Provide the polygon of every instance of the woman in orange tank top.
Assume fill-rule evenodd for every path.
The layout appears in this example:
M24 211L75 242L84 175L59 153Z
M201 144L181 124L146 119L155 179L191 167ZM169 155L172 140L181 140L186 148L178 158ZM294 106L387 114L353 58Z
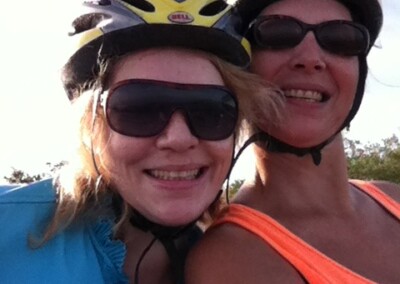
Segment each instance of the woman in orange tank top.
M379 33L383 17L380 3L376 0L238 0L237 6L245 22L249 26L248 37L252 43L253 55L251 71L280 87L285 98L283 117L277 126L266 120L253 126L254 151L256 158L256 173L254 181L247 181L236 197L190 255L186 275L188 284L208 283L400 283L400 186L385 182L375 182L349 181L344 147L340 132L349 125L361 104L367 73L367 56Z

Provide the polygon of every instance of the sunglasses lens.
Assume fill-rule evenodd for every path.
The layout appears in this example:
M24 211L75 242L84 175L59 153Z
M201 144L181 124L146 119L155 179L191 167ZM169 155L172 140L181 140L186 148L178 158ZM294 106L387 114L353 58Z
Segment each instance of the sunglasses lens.
M116 88L108 100L107 105L107 119L110 126L114 131L127 136L142 137L147 137L155 135L161 131L168 122L169 117L166 109L156 102L152 100L145 94L145 90L138 90L137 86L129 85L127 84Z
M231 95L226 91L222 89L215 89L213 90L209 90L209 100L200 101L196 104L194 104L187 109L187 113L191 126L193 134L201 139L210 140L220 140L228 138L233 133L237 120L237 106L235 101Z
M134 137L150 137L158 134L162 132L169 122L170 118L175 111L180 111L186 116L188 125L193 135L201 139L210 140L220 140L229 137L233 132L237 119L237 105L235 100L228 90L217 86L195 85L188 85L146 80L136 80L134 79L121 82L110 90L106 105L106 114L108 123L111 129L123 135Z
M254 24L252 28L252 39L256 46L269 49L281 49L292 48L299 44L307 33L313 31L321 47L330 52L341 55L352 56L362 54L367 51L369 44L369 35L367 30L362 26L352 22L339 20L335 21L329 21L314 25L304 23L294 18L286 16L273 15L259 18Z
M317 32L318 40L323 47L327 50L333 53L343 55L352 56L361 54L366 52L369 44L368 34L359 27L353 24L340 22L331 22L321 26L320 27Z
M264 18L254 25L254 37L256 45L266 48L271 49L281 49L290 48L295 46L300 43L303 37L303 33L302 28L297 22L289 19L271 18Z

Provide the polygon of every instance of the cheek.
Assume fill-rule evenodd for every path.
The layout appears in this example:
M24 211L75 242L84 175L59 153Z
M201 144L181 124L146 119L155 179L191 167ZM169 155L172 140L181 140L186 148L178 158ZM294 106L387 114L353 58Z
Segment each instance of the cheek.
M341 93L344 93L347 100L352 102L354 99L359 79L359 66L357 58L350 58L340 63L336 69L336 80L339 87Z
M230 166L232 161L233 149L233 138L230 138L225 140L216 142L206 142L207 144L208 152L211 157L216 165L218 166L219 170L223 171L225 175L225 173Z
M277 55L271 56L268 55L270 54L266 51L254 51L250 68L250 71L259 75L265 80L273 82L276 75L279 71L280 66L282 66L282 61L281 57Z
M151 139L144 138L142 139L131 137L124 136L111 131L109 140L106 146L106 150L109 169L112 171L116 168L120 168L125 166L128 164L136 163L145 158L148 154L148 152L151 147L152 143Z

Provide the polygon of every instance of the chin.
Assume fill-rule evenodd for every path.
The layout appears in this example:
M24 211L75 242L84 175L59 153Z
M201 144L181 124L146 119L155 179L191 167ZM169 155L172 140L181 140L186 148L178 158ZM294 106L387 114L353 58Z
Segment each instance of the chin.
M166 220L162 220L156 221L156 223L162 226L169 227L182 227L191 223L192 223L193 220L191 219L171 220L170 219Z
M322 131L314 130L310 130L304 129L300 132L282 133L270 133L271 136L285 143L295 147L302 148L306 148L316 146L329 139L331 134L327 134L325 130L323 135Z
M203 211L193 212L186 212L180 211L182 212L164 212L166 213L162 215L165 217L158 219L158 223L165 226L173 227L184 226L191 223L196 221L200 218L203 213Z

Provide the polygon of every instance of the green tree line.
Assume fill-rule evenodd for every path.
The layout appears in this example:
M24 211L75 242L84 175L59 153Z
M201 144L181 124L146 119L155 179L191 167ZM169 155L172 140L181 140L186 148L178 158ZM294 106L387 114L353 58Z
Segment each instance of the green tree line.
M345 138L345 146L348 163L349 176L354 179L371 180L385 180L400 184L400 144L398 136L392 135L394 136L382 140L382 143L378 143L363 145L358 141L351 140Z
M382 143L369 143L364 145L360 141L344 138L344 142L348 165L349 176L351 179L370 180L383 180L395 183L400 184L400 143L399 139L395 134L393 136L382 140ZM229 194L231 198L239 189L245 180L235 180L230 186Z

